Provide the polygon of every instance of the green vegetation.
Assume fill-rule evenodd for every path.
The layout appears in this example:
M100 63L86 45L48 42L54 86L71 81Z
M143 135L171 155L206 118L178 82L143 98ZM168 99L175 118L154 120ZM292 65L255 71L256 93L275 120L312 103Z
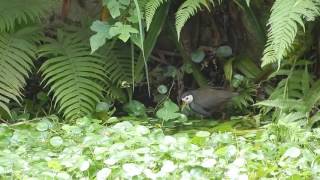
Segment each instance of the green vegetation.
M100 120L85 118L78 119L73 125L55 123L55 117L49 117L32 122L0 126L1 135L0 143L1 147L0 160L0 173L4 179L45 179L79 179L84 178L95 179L110 179L121 178L154 179L158 178L175 179L213 179L217 178L240 179L259 179L263 177L270 177L300 179L311 179L320 175L318 160L320 143L319 129L315 129L311 132L299 134L298 141L291 141L283 142L277 140L277 135L272 131L251 131L240 137L231 132L219 133L199 130L195 133L178 133L167 136L160 128L151 128L134 121L129 122L124 119L119 123L108 126L102 126Z
M320 20L320 0L277 0L269 1L247 0L183 0L179 1L163 0L1 0L0 8L0 179L197 179L313 179L319 176L319 165L320 75ZM216 87L215 96L211 93L206 94L207 86ZM181 109L182 102L190 107ZM191 91L202 87L202 91Z

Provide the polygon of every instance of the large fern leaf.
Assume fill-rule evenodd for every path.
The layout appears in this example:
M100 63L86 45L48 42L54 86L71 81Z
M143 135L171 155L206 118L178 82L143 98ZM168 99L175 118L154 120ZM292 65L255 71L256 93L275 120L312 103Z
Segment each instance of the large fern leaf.
M210 4L215 5L214 0L186 0L179 8L176 14L176 28L178 36L178 40L179 39L182 28L190 17L191 17L197 13L203 7L204 7L208 10L210 10ZM220 3L221 0L219 0Z
M131 84L133 77L133 70L131 52L130 47L127 46L120 43L107 43L104 48L103 48L98 51L100 58L104 60L104 67L106 75L108 78L105 88L106 94L113 99L117 99L123 102L127 100L127 98L121 87L124 84ZM135 62L135 59L132 60Z
M132 81L132 60L130 56L131 52L130 53L130 48L120 47L116 48L118 49L113 49L108 57L106 57L105 62L105 66L107 74L107 75L112 82L115 82L120 85L121 83L126 82L131 83Z
M147 29L148 30L155 14L157 9L159 8L161 4L167 1L168 0L151 0L147 2L145 6L145 14Z
M104 62L100 57L96 56L90 55L90 49L87 43L77 36L60 32L59 31L57 39L48 39L48 42L40 48L40 55L50 58L41 66L40 71L42 71L43 79L50 88L50 92L53 92L53 97L55 101L55 105L59 103L59 112L63 111L64 114L67 119L73 119L91 113L102 95L103 83L100 83L106 80L103 66Z
M9 115L10 113L9 109L7 105L12 100L18 103L22 96L21 89L25 86L27 77L30 72L33 65L33 60L36 59L36 48L34 43L35 42L27 38L34 36L29 31L28 27L17 32L9 34L7 33L0 33L0 108L4 109Z
M7 31L14 29L15 25L18 24L33 22L39 20L42 16L46 15L47 11L51 9L54 1L50 0L1 0L0 3L0 32Z
M262 66L268 64L278 62L278 65L281 60L285 57L290 50L297 34L298 30L298 25L302 26L303 30L305 28L304 25L305 21L313 20L320 15L320 1L316 0L276 0L271 10L271 15L268 23L269 27L268 34L268 38L266 46L262 60Z

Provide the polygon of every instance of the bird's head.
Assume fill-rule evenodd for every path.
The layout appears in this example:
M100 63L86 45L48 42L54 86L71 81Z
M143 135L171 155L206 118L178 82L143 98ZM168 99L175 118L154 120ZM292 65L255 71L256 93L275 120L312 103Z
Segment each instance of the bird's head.
M193 102L194 98L193 95L187 92L183 94L181 98L182 104L181 110L182 110L186 107L185 106Z

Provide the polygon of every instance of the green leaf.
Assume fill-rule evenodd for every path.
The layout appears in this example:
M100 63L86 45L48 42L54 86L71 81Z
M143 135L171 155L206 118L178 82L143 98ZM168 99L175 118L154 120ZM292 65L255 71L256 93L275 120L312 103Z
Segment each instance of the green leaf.
M301 154L301 150L299 148L295 147L292 147L288 149L284 154L282 158L290 157L291 158L296 158L300 156Z
M124 5L128 5L127 6L130 4L130 0L119 0L120 3Z
M246 0L247 6L250 7L250 1L252 0Z
M109 32L112 37L115 36L119 35L119 40L120 38L123 42L127 42L130 37L131 32L132 33L137 34L135 33L139 33L139 31L131 26L132 25L124 25L123 23L119 22L116 23L111 27Z
M59 161L55 160L50 160L50 162L49 160L47 164L48 166L48 167L54 170L59 171L62 169L62 166Z
M193 73L192 64L188 63L184 63L181 69L188 74L189 74Z
M128 164L124 164L122 167L125 173L130 177L137 176L141 174L142 173L142 169L139 165L132 163L126 163Z
M216 51L216 56L220 58L224 58L229 57L233 54L232 50L230 46L221 46L217 48Z
M233 64L234 58L230 59L224 64L224 70L225 76L228 81L231 81L232 80L233 72Z
M43 132L41 131L45 131L49 129L49 124L45 121L40 121L42 122L38 122L36 128L37 130Z
M176 104L169 100L168 100L164 102L164 106L156 112L156 115L157 117L166 121L178 118L180 117L180 113L175 113L179 111L179 107Z
M99 102L96 107L96 112L108 112L113 105L109 103L105 102Z
M45 43L39 48L39 52L40 56L48 58L41 66L39 70L42 74L45 85L50 87L49 93L53 93L54 106L59 105L59 112L63 112L66 119L75 119L92 113L95 109L96 105L100 100L106 79L106 75L104 66L106 62L101 56L96 55L90 55L90 48L84 38L77 33L65 33L61 31L58 31L57 38L47 38Z
M164 85L160 85L160 87L159 85L157 89L160 94L166 94L168 90L168 88Z
M88 170L90 166L90 162L86 160L87 161L83 161L80 165L79 169L81 170L79 171L84 171Z
M55 147L58 147L62 145L63 143L63 139L59 136L55 136L50 139L50 144Z
M95 51L106 43L106 39L110 39L114 36L111 36L109 32L110 28L110 26L108 23L100 21L94 21L90 28L91 28L92 31L96 32L96 34L91 36L90 39L91 53L95 52Z
M111 173L111 169L107 168L102 168L104 169L99 170L97 173L96 177L98 180L107 179L108 177Z
M109 10L110 14L112 17L113 18L119 17L121 15L120 10L121 6L120 2L119 2L116 0L103 0L103 5L106 5Z
M132 101L128 103L125 106L124 104L123 110L129 114L129 115L137 117L142 117L140 116L145 117L146 115L146 110L145 106L141 102L134 100L132 100Z
M196 134L197 137L209 137L210 136L210 132L206 131L198 131Z
M205 57L205 54L203 50L197 49L196 51L192 52L191 57L192 61L196 63L199 63L203 61Z

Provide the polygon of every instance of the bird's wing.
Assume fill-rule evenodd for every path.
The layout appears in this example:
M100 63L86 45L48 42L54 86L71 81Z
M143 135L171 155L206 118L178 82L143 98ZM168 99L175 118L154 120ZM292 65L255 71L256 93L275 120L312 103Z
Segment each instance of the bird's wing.
M195 101L199 104L201 104L201 107L205 109L211 109L217 106L219 106L230 100L233 96L232 92L224 90L208 88L204 89L199 89L194 93Z
M190 106L191 109L195 112L205 116L210 116L211 114L210 112L212 111L204 109L201 105L195 103L191 103Z

